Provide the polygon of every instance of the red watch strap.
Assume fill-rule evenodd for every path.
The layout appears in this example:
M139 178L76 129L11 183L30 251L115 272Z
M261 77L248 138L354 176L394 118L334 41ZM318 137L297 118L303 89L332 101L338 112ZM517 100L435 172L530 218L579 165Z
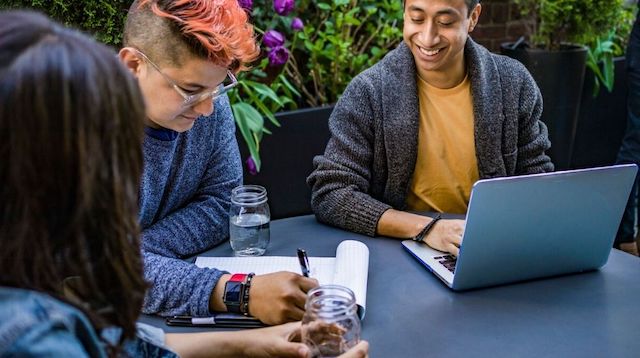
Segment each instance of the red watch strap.
M245 282L247 275L248 274L233 274L230 279L229 281L236 282Z

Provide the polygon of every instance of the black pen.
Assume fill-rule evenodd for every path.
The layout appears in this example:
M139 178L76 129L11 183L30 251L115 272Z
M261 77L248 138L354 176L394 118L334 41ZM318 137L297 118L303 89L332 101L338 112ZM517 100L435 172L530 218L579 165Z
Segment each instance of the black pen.
M304 277L309 277L309 264L308 257L305 250L303 249L298 248L297 250L297 254L299 261L302 273Z

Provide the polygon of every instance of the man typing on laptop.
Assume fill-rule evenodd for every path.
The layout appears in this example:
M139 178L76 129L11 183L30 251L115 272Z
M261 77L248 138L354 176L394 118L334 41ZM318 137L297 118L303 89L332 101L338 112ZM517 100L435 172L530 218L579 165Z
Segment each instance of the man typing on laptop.
M472 186L478 179L548 172L553 170L553 165L545 152L550 146L546 127L539 119L542 112L542 98L538 88L527 70L517 61L491 53L468 37L478 22L482 7L477 0L405 0L403 42L376 65L354 78L337 104L330 118L331 138L323 155L314 159L315 170L308 179L313 191L312 206L318 220L353 231L373 236L377 234L403 239L416 237L436 249L457 255L461 244L464 220L440 220L414 214L408 211L426 211L464 214L468 206Z

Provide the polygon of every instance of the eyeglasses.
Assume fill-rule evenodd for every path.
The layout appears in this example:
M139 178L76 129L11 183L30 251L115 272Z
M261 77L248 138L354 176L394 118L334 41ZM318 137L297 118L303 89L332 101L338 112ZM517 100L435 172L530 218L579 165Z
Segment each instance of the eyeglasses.
M148 63L152 65L155 69L173 88L183 99L182 107L189 107L208 99L214 100L221 96L236 86L239 83L233 73L229 70L227 70L227 76L231 82L225 84L224 82L219 85L213 90L190 94L178 86L175 81L162 72L162 70L143 53L139 50L136 50Z

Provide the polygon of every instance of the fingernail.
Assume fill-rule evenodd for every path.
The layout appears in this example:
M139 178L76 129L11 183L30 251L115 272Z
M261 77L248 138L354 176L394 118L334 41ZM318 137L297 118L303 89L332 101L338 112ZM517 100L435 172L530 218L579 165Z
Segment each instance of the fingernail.
M298 350L300 356L302 356L307 357L309 353L308 347L304 346L300 346Z

